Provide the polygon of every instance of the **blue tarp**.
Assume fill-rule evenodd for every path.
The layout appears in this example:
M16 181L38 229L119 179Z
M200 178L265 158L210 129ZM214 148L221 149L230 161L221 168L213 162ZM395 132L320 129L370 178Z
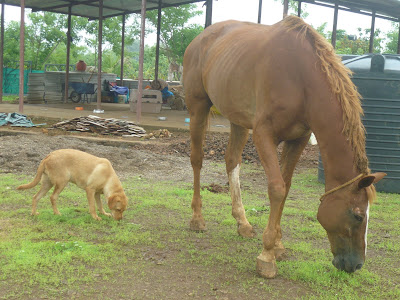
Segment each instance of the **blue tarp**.
M41 125L46 125L46 123L40 124L33 124L31 120L25 115L24 115L17 113L0 113L0 126L6 125L10 123L12 125L10 126L21 127L33 127Z

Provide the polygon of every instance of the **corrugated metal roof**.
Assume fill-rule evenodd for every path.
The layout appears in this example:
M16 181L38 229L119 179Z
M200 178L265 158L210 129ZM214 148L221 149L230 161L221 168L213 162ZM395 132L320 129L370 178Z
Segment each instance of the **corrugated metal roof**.
M91 19L97 19L99 16L99 0L25 0L25 7L30 8L34 11L48 11L57 13L68 14L68 8L71 6L72 15L84 17ZM142 0L103 0L103 16L104 18L133 13L141 13ZM204 0L161 0L162 8L198 2L204 2ZM157 0L147 0L147 4L146 6L147 10L157 9L159 1ZM5 0L3 4L16 6L20 6L20 0Z
M356 13L367 15L371 15L375 11L376 17L387 19L393 21L400 21L400 0L337 0L339 1L331 0L302 0L302 2L332 7L337 3L340 9Z

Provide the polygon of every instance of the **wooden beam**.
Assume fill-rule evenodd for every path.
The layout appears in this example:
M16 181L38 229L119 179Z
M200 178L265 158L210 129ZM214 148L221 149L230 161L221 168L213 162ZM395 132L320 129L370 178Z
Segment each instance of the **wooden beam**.
M122 17L122 25L121 42L121 66L120 81L121 81L120 85L123 86L124 72L124 56L125 38L125 29L126 17L125 13Z
M24 50L25 28L25 18L24 20L25 14L25 0L20 0L21 15L20 22L20 53L19 74L19 112L23 114L24 96Z
M373 49L375 28L375 12L373 12L371 20L371 30L370 34L369 49L369 53L373 53Z
M157 25L157 33L156 50L155 69L155 79L156 83L158 81L159 65L159 59L160 41L161 23L161 19L162 15L161 12L162 5L161 7L162 1L163 0L159 0L158 14Z
M65 81L64 99L64 103L67 103L68 99L69 79L69 72L70 58L71 38L71 14L72 6L70 6L68 10L67 30L67 45L66 62Z
M212 23L212 12L213 0L207 0L206 3L206 13L205 28L211 25Z
M140 44L139 61L138 92L138 96L136 106L136 111L137 121L138 125L140 123L142 107L143 84L143 68L144 56L145 36L145 32L146 10L146 0L142 0L141 17L141 27ZM134 103L133 105L133 101L131 104L131 110L132 110Z
M334 49L336 46L336 40L337 28L338 10L338 5L336 2L334 12L333 28L332 32L331 43Z
M101 105L102 81L101 82L102 76L101 77L102 67L102 36L103 16L103 0L99 0L99 13L98 34L98 64L97 85L97 103L96 108L100 113L101 109Z
M0 103L2 103L3 93L3 74L4 56L4 15L5 17L4 10L5 6L4 4L4 0L2 0L1 3L1 12L0 39Z
M300 17L301 17L302 3L302 1L300 1L302 0L298 1L298 12L297 16Z

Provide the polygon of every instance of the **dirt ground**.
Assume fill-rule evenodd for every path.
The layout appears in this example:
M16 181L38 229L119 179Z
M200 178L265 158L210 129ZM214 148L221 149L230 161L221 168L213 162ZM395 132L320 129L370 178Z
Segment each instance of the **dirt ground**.
M121 176L140 175L146 176L161 180L177 174L186 179L192 172L190 165L190 138L188 130L172 128L167 129L172 133L170 137L148 140L136 138L125 138L92 134L37 128L22 129L3 125L0 129L0 163L3 172L21 172L34 174L39 163L48 153L57 149L68 148L76 149L109 159L117 173ZM218 132L208 132L204 148L205 154L205 167L208 161L216 161L224 163L224 156L230 133ZM297 169L315 167L318 163L318 146L307 145L297 165ZM245 147L242 157L244 163L260 164L257 152L250 137ZM58 120L35 118L33 123L46 122L48 128ZM143 126L147 134L161 128ZM278 156L282 148L278 147Z

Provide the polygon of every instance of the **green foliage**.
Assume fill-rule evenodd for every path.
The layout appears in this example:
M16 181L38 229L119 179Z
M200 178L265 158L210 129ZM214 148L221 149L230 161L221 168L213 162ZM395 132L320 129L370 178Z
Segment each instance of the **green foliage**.
M195 10L197 5L191 4L187 4L174 9L174 7L162 9L161 20L161 28L160 41L162 50L170 62L174 62L181 63L183 58L184 51L189 44L203 29L200 25L188 25L187 22L191 18L201 14L203 12ZM157 25L158 14L157 10L147 12L146 17L155 28Z
M358 28L358 34L353 36L354 35L349 35L346 31L342 29L338 29L336 35L336 47L335 49L337 54L345 54L362 55L369 52L370 29L364 29ZM383 50L382 44L383 42L383 38L379 29L376 29L374 33L374 38L373 53L381 53ZM330 41L332 37L332 32L327 30L327 23L323 23L323 24L316 29L316 30L328 40Z
M386 47L385 52L388 53L397 54L398 46L399 29L399 25L400 24L392 22L392 30L388 32L385 47Z

